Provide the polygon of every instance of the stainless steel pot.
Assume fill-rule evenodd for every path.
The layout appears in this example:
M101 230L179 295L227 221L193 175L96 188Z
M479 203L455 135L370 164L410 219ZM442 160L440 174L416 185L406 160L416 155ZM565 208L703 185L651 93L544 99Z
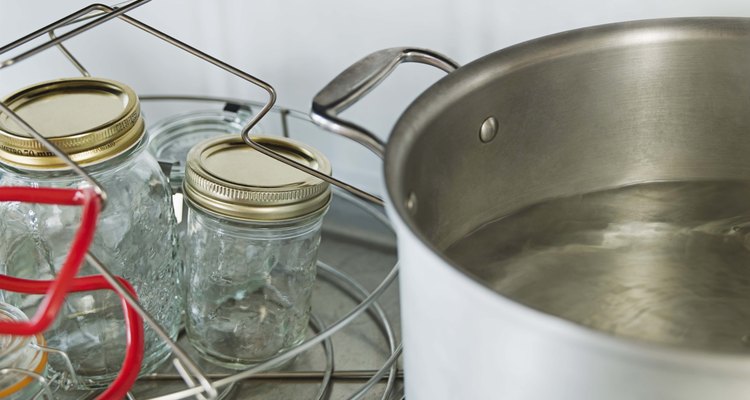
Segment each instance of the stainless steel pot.
M677 347L612 336L530 308L490 289L494 283L484 280L490 260L458 265L445 255L447 247L486 223L541 200L649 181L744 180L750 176L750 29L750 18L702 18L629 22L576 30L527 42L488 55L452 72L419 96L401 116L391 134L384 154L388 212L397 229L401 264L401 292L407 399L414 400L455 399L741 399L750 395L750 355ZM313 118L327 128L356 139L381 154L385 145L363 129L336 116L371 89L402 61L425 62L449 71L456 65L448 59L428 51L403 48L375 52L338 76L313 101ZM652 272L655 278L662 272L657 265Z

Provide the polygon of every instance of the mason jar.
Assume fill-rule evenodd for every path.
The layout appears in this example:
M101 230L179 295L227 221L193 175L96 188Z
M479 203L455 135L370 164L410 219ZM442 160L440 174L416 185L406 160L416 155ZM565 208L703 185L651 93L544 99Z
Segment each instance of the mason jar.
M245 144L239 136L224 136L202 142L194 147L188 155L183 191L188 205L187 230L184 244L187 279L186 329L188 338L197 351L209 361L224 367L240 369L259 363L302 342L305 337L310 310L310 300L316 275L316 263L322 219L328 208L331 197L329 185L323 181L264 155ZM258 142L288 157L327 174L331 174L331 167L327 159L318 151L298 142L285 138L255 136Z
M37 346L45 346L44 337L40 334L30 336L0 335L0 371L5 371L0 377L0 398L11 400L31 400L42 390L42 382L25 373L13 371L24 371L40 376L44 376L47 365L47 354ZM6 303L0 302L0 321L11 322L27 322L28 318L21 310Z
M97 78L72 78L45 82L20 90L4 99L4 103L86 169L103 187L107 194L107 202L98 219L95 237L90 249L114 274L122 276L133 284L142 304L175 339L179 330L182 299L179 280L180 261L177 255L174 215L168 183L157 162L146 149L144 126L138 99L132 89L118 82ZM79 389L104 386L116 376L124 359L126 336L123 312L118 296L109 290L69 294L54 325L45 334L48 346L66 352L80 380L78 385L69 380L65 385ZM5 202L0 204L0 272L14 276L32 279L52 279L60 269L80 220L80 207ZM0 186L80 187L85 184L83 180L4 115L0 115ZM145 355L141 373L151 372L170 355L169 347L147 326L145 332ZM6 294L6 298L29 315L33 315L43 297ZM65 365L60 357L51 357L49 367L52 373L65 372ZM98 274L94 266L84 263L78 275Z
M173 193L181 192L185 169L185 164L188 152L196 144L204 140L222 135L232 134L239 135L247 122L252 118L252 114L247 108L237 105L230 108L228 104L223 110L199 110L170 116L156 122L148 129L149 141L149 150L159 162L168 163L170 167L168 176ZM255 127L252 132L257 133L259 128Z

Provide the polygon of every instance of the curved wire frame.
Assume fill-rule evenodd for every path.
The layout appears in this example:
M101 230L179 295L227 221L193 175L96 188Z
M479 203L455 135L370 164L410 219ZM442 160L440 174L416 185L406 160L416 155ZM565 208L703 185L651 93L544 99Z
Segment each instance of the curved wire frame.
M50 40L14 57L0 62L0 70L25 60L44 50L57 46L71 63L85 76L89 73L62 44L67 40L115 18L119 19L230 73L266 91L269 99L243 129L244 136L272 109L276 99L276 93L271 85L125 14L151 0L134 0L117 7L112 7L100 4L93 4L79 10L0 48L1 55L45 34L50 36ZM193 396L200 398L215 399L218 395L217 388L228 386L275 365L280 364L324 341L374 304L376 300L395 279L398 273L398 264L394 267L376 289L363 298L361 302L345 316L299 346L251 369L211 382L196 364L169 336L154 318L146 311L123 283L93 254L87 253L85 257L101 276L134 312L141 317L172 350L175 357L175 366L189 388L185 390L158 397L162 399L177 399ZM18 125L64 162L85 181L90 185L100 200L102 208L106 206L106 192L92 176L0 101L0 112L5 114ZM357 196L377 205L382 205L382 199L361 193L348 184L336 180L333 184L341 187ZM68 25L86 21L88 22L59 36L55 35L54 30ZM392 348L391 359L398 358L398 348ZM393 369L389 377L389 388L392 388L391 379L396 376ZM377 374L378 379L383 377L383 368ZM326 181L333 181L333 177L326 177ZM255 147L250 139L248 145Z

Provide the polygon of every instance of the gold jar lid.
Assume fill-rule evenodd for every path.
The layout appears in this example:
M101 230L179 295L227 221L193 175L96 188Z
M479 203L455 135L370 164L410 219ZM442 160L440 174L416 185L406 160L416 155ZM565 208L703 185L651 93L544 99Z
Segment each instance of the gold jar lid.
M232 135L206 140L194 146L188 153L183 191L191 204L210 213L233 219L249 221L277 221L298 218L319 211L328 205L331 197L328 183L267 156L246 145L240 136ZM291 139L278 137L254 136L253 140L295 161L326 174L331 175L331 166L326 157L317 150Z
M111 159L137 144L144 135L144 125L137 96L133 90L124 84L107 79L82 77L47 81L24 88L6 97L2 101L37 131L71 157L73 161L83 165L89 165ZM65 169L66 165L58 158L11 120L8 115L0 113L0 162L24 169L40 169L44 170Z

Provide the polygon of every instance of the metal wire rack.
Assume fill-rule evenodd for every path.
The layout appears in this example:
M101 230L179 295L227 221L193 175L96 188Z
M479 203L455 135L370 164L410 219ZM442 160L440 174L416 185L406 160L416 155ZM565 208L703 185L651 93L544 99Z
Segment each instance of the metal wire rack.
M389 399L394 393L395 382L399 377L397 363L402 347L397 344L392 327L384 311L376 301L395 280L398 273L397 263L372 292L368 292L353 278L322 262L318 262L318 270L322 279L329 281L359 303L332 325L325 326L316 315L311 316L311 325L316 334L294 348L247 370L231 375L207 375L198 365L166 332L116 278L114 274L90 251L85 258L172 350L174 367L188 388L153 398L162 400L187 398L193 396L199 399L216 399L238 382L245 379L262 378L266 379L315 377L322 380L316 398L323 399L328 396L332 377L335 373L332 360L334 351L330 337L368 310L387 339L390 355L378 370L365 372L364 376L371 374L367 380L350 398L359 400L376 384L386 378L386 388L381 399ZM366 203L382 205L381 199L336 179L295 163L254 142L249 135L252 128L274 108L276 93L271 85L255 77L170 36L126 14L151 0L133 0L112 6L91 4L0 48L1 56L44 35L49 35L49 40L11 58L0 61L0 70L13 66L55 46L85 77L90 75L86 69L62 43L97 26L117 18L196 57L260 88L268 94L268 101L262 104L251 103L260 109L242 130L242 137L246 143L261 152L313 175L343 189L335 192L336 196L353 203L384 223L388 223L381 210ZM54 154L94 189L106 208L107 192L91 175L0 101L0 110ZM307 375L293 372L263 373L268 369L284 363L320 344L325 348L326 370ZM29 371L8 369L0 370L0 374L20 374L41 382L41 389L35 398L53 398L53 386L67 374L67 379L78 381L69 357L61 350L39 346L39 350L61 356L67 366L66 372L47 377ZM152 374L141 379L154 380L177 378L161 374ZM59 36L54 31L74 24L78 26ZM176 99L181 96L154 96L149 100ZM197 96L193 99L224 101L219 99ZM283 119L290 111L279 109Z

